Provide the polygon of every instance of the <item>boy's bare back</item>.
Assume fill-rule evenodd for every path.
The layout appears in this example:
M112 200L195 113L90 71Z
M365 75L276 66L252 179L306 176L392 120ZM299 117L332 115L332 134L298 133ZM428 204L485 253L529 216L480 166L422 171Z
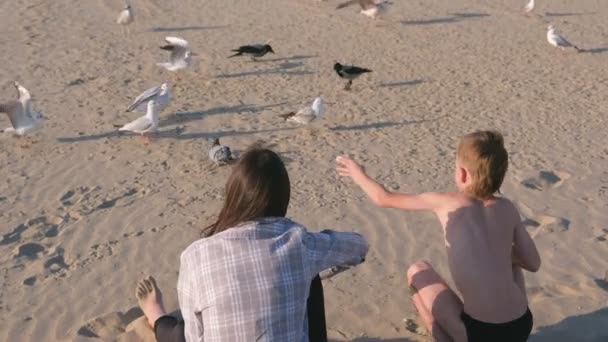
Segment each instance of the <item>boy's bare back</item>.
M437 194L436 200L439 202L435 211L443 227L450 271L455 284L462 297L465 312L474 317L480 317L490 323L498 323L510 321L522 316L528 307L525 290L515 282L512 265L512 251L517 229L523 229L517 209L507 198L492 198L484 201L473 199L462 193L448 193L446 194Z

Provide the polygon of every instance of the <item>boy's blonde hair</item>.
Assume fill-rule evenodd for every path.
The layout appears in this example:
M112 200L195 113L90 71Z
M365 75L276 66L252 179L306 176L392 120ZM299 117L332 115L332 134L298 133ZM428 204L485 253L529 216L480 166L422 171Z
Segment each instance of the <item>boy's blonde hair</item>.
M503 182L508 166L508 154L504 146L504 140L502 135L496 131L478 131L465 135L461 140L457 149L457 159L469 172L472 178L472 183L466 191L473 196L480 199L486 199L492 197L500 188Z

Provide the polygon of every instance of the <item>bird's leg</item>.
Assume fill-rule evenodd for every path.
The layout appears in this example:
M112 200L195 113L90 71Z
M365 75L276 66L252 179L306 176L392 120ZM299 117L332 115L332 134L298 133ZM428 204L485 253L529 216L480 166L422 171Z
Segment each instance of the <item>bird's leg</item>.
M352 80L349 80L344 88L344 90L349 91L351 90Z

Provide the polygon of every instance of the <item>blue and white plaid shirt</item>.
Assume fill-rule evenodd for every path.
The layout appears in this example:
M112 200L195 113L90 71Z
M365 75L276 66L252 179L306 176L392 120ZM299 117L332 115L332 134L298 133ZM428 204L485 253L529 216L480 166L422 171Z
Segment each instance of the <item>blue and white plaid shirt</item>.
M323 270L340 265L355 265L362 262L368 250L368 244L360 234L329 231L310 233L304 227L286 218L269 218L258 221L246 223L193 243L182 253L178 284L178 294L180 307L185 323L186 341L225 342L281 341L308 342L307 300L312 279Z

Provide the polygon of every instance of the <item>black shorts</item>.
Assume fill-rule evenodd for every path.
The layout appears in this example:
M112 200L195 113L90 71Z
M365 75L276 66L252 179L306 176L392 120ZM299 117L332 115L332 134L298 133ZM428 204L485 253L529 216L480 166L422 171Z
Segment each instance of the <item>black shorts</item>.
M529 309L528 309L524 315L517 319L509 322L499 324L483 322L475 319L463 312L461 318L466 328L468 338L468 342L526 342L532 330L533 320L533 316Z

